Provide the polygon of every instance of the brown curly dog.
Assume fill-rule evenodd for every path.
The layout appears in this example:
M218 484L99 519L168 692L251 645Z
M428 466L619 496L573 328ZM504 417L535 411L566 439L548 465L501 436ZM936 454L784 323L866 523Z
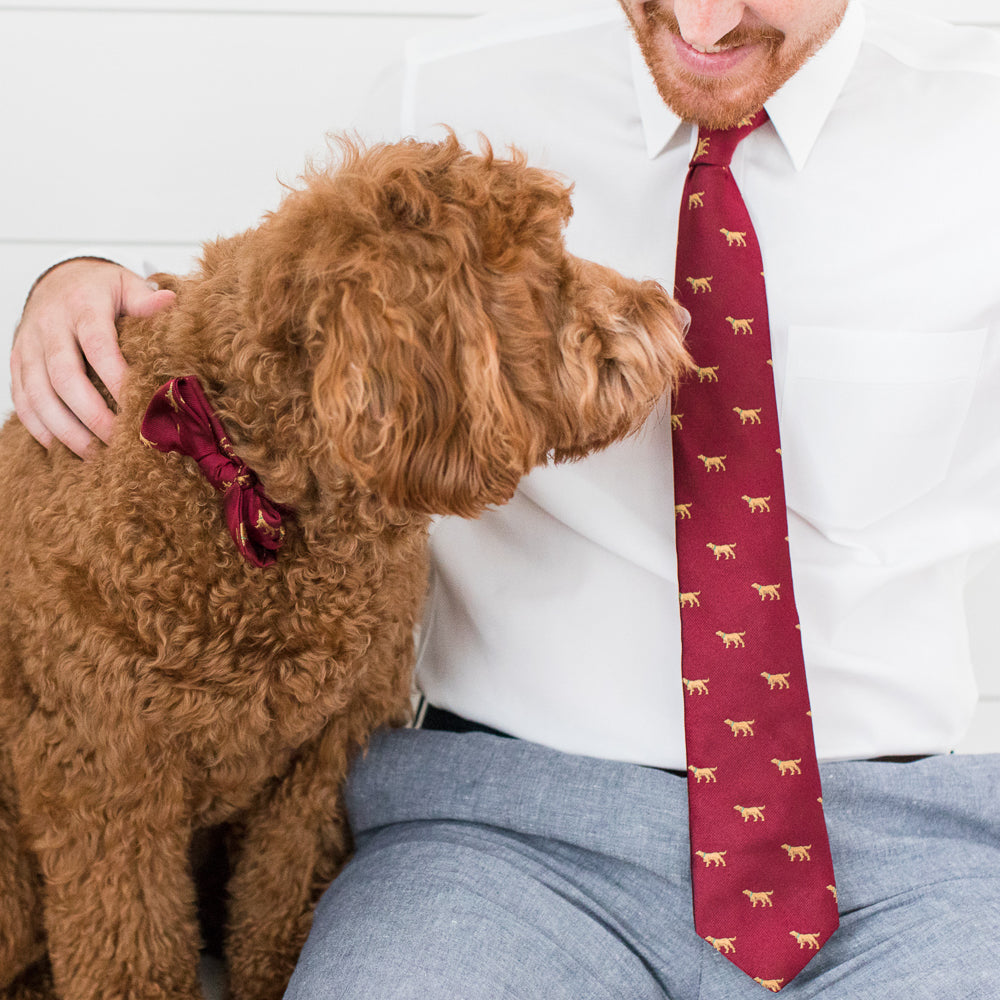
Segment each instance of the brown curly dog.
M279 997L310 924L313 905L350 850L339 794L350 761L375 727L407 721L412 660L411 636L425 588L426 530L431 513L473 516L510 498L521 476L537 464L582 456L636 430L689 362L681 344L686 317L657 284L633 281L566 253L562 231L572 209L562 182L514 158L475 155L449 140L344 149L337 169L314 170L257 229L206 246L197 274L173 281L177 304L155 318L120 323L121 345L130 366L113 442L81 462L59 446L47 454L13 418L0 433L0 550L3 554L0 657L0 993L30 990L27 969L48 953L54 992L65 1000L192 1000L200 995L196 972L200 940L189 850L197 831L228 821L240 832L228 893L226 955L232 995L239 1000ZM243 555L223 513L223 499L191 457L150 448L139 438L144 414L162 384L196 375L228 439L219 450L245 462L228 492L256 482L283 522L250 520L283 541L273 565L260 568Z

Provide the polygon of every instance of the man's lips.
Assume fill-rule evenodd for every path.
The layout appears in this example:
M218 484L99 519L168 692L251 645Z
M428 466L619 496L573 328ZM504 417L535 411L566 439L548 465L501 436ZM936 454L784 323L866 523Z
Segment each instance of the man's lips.
M707 52L700 51L685 41L678 35L672 35L672 40L681 63L691 71L703 76L724 76L741 64L758 48L759 44L750 43L724 47L714 46Z

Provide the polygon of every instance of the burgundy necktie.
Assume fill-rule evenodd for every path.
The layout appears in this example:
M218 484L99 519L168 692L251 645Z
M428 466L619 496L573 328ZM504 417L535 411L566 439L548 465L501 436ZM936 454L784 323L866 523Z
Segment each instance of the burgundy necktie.
M763 111L728 131L701 131L689 170L680 211L676 273L677 296L693 317L687 343L699 368L678 393L672 418L678 563L695 926L700 935L764 987L776 992L803 968L838 926L836 897L817 766L787 540L787 525L762 258L749 215L728 166L738 142L768 119Z

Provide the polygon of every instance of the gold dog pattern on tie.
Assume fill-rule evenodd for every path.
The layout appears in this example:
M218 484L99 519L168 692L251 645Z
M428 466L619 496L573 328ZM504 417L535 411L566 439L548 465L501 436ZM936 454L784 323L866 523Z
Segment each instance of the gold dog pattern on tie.
M728 166L738 143L768 120L764 111L729 131L701 130L681 201L675 293L693 317L688 344L698 367L678 392L674 405L684 419L672 422L677 543L695 927L705 941L766 989L776 993L793 979L839 925L832 865L823 814L801 642L792 584L763 264L754 226Z

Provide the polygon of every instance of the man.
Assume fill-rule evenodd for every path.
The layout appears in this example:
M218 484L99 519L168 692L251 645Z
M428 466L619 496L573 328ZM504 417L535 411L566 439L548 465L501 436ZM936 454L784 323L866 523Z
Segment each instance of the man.
M742 139L730 163L763 257L792 568L836 883L840 930L793 925L784 936L812 959L797 977L740 972L744 933L704 935L692 926L691 872L722 870L733 858L720 849L692 859L686 802L713 778L685 753L684 710L702 696L719 653L682 687L682 660L670 419L663 409L636 438L579 464L533 472L510 504L476 522L441 521L433 538L435 567L418 671L424 728L378 736L347 789L358 854L324 898L289 992L290 997L753 997L779 987L792 997L885 998L995 995L1000 856L997 757L950 757L976 701L960 608L971 559L1000 541L1000 287L991 240L1000 209L992 174L1000 144L989 126L1000 118L1000 51L986 35L867 10L854 0L621 0L626 19L609 5L464 26L407 50L402 85L381 131L429 134L443 120L471 143L480 128L497 146L516 141L535 163L560 170L576 183L569 239L573 251L684 290L674 267L684 176L702 148L694 121L716 130L738 126L763 105L769 119ZM78 343L112 389L125 375L110 334L113 312L163 308L168 297L106 263L80 261L56 268L38 284L25 311L12 362L18 412L45 444L57 436L78 451L112 425L79 377ZM744 886L751 919L781 907L764 884ZM808 868L817 846L789 840L783 864ZM730 339L756 337L762 315L735 316ZM754 718L733 717L731 739L752 744ZM749 831L765 816L746 801L734 822ZM759 662L762 685L782 689L781 670ZM709 383L728 359L698 359ZM695 387L682 387L674 415L679 421ZM773 761L794 780L798 756ZM772 581L760 581L760 601L778 599Z

